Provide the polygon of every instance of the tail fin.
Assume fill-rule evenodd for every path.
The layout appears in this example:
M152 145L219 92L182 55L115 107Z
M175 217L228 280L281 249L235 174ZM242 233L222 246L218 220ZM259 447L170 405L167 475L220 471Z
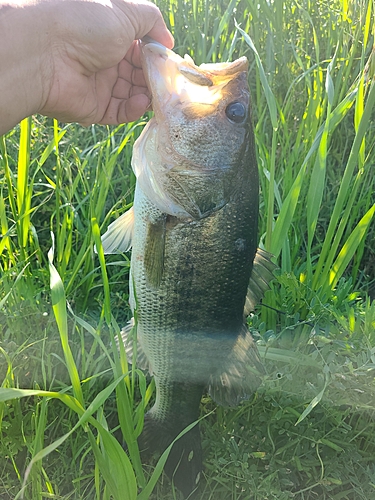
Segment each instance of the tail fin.
M173 483L183 494L185 498L193 499L197 490L202 468L202 454L200 434L198 424L190 430L175 442L170 452L164 468L165 472ZM145 415L144 427L142 433L139 438L139 447L142 455L142 459L147 460L150 456L156 452L160 454L167 448L183 429L174 422L169 425L163 421L156 419L150 412Z

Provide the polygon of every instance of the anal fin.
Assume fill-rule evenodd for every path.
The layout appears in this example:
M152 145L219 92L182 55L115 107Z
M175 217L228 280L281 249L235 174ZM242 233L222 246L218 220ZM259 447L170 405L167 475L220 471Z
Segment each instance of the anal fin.
M260 359L256 345L250 333L244 324L235 344L218 370L210 377L208 390L210 395L215 402L220 405L233 407L238 405L241 401L249 398L257 389L261 383L265 372L263 365Z
M134 344L135 326L134 317L128 323L121 331L121 340L117 338L117 342L123 342L125 349L128 363L132 364L133 360L134 348ZM152 375L152 371L147 357L140 345L137 341L136 363L137 367L142 370L147 371Z

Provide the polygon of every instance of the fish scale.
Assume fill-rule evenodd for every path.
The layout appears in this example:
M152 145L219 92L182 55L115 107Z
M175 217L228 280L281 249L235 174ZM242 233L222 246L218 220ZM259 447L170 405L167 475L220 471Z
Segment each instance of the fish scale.
M247 79L248 64L245 57L231 63L195 66L191 58L187 61L159 44L153 42L142 45L144 72L152 93L155 115L134 145L132 166L137 178L133 209L110 225L102 240L104 251L108 253L125 250L132 246L130 289L130 305L137 318L137 365L154 375L156 390L155 403L146 415L139 445L144 459L155 452L162 453L187 426L197 421L201 397L206 388L218 404L233 406L250 396L260 384L264 371L256 346L247 328L245 317L268 286L274 267L268 254L257 249L258 209L259 185ZM197 491L202 465L202 454L199 427L195 426L173 444L165 468L167 474L186 497ZM131 358L133 320L123 331L123 339L127 347L128 360Z

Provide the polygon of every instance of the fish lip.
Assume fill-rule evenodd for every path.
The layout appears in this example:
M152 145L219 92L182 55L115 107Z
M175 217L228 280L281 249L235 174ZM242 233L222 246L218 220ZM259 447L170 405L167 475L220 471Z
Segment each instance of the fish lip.
M163 78L152 77L155 72L155 56L162 58L164 62L169 59L174 61L178 65L183 59L178 55L160 43L151 38L148 34L139 41L141 52L141 58L142 66L148 88L151 93L151 102L150 106L154 112L154 117L152 118L157 124L165 122L166 112L166 108L172 99L173 92L166 84ZM169 148L174 156L178 155L170 141L168 141Z
M152 56L161 56L164 60L171 59L178 65L183 59L178 55L160 43L154 40L148 36L147 36L140 40L141 56L143 70L150 90L153 91L153 85L150 80L150 74L152 70L152 67L155 62L152 58Z
M141 46L142 55L145 56L145 51L150 50L150 49L155 52L161 55L165 55L167 56L169 52L173 53L173 51L172 51L160 43L148 36L144 36L140 41L140 48Z
M182 58L166 47L158 42L147 36L140 41L142 67L146 82L152 96L152 107L155 114L156 122L163 118L165 114L163 109L170 100L173 92L173 83L171 78L168 85L165 76L168 71L165 67L169 60L177 69L179 63Z

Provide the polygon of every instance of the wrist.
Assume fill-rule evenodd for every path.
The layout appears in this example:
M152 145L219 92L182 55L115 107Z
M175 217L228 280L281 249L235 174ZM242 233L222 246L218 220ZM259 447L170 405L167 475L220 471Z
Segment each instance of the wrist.
M36 1L0 0L0 65L1 69L0 90L0 134L4 133L25 117L38 112L43 106L47 98L52 72L52 59L49 48L49 43L51 24L45 21L44 8L48 2L44 3L43 7Z

